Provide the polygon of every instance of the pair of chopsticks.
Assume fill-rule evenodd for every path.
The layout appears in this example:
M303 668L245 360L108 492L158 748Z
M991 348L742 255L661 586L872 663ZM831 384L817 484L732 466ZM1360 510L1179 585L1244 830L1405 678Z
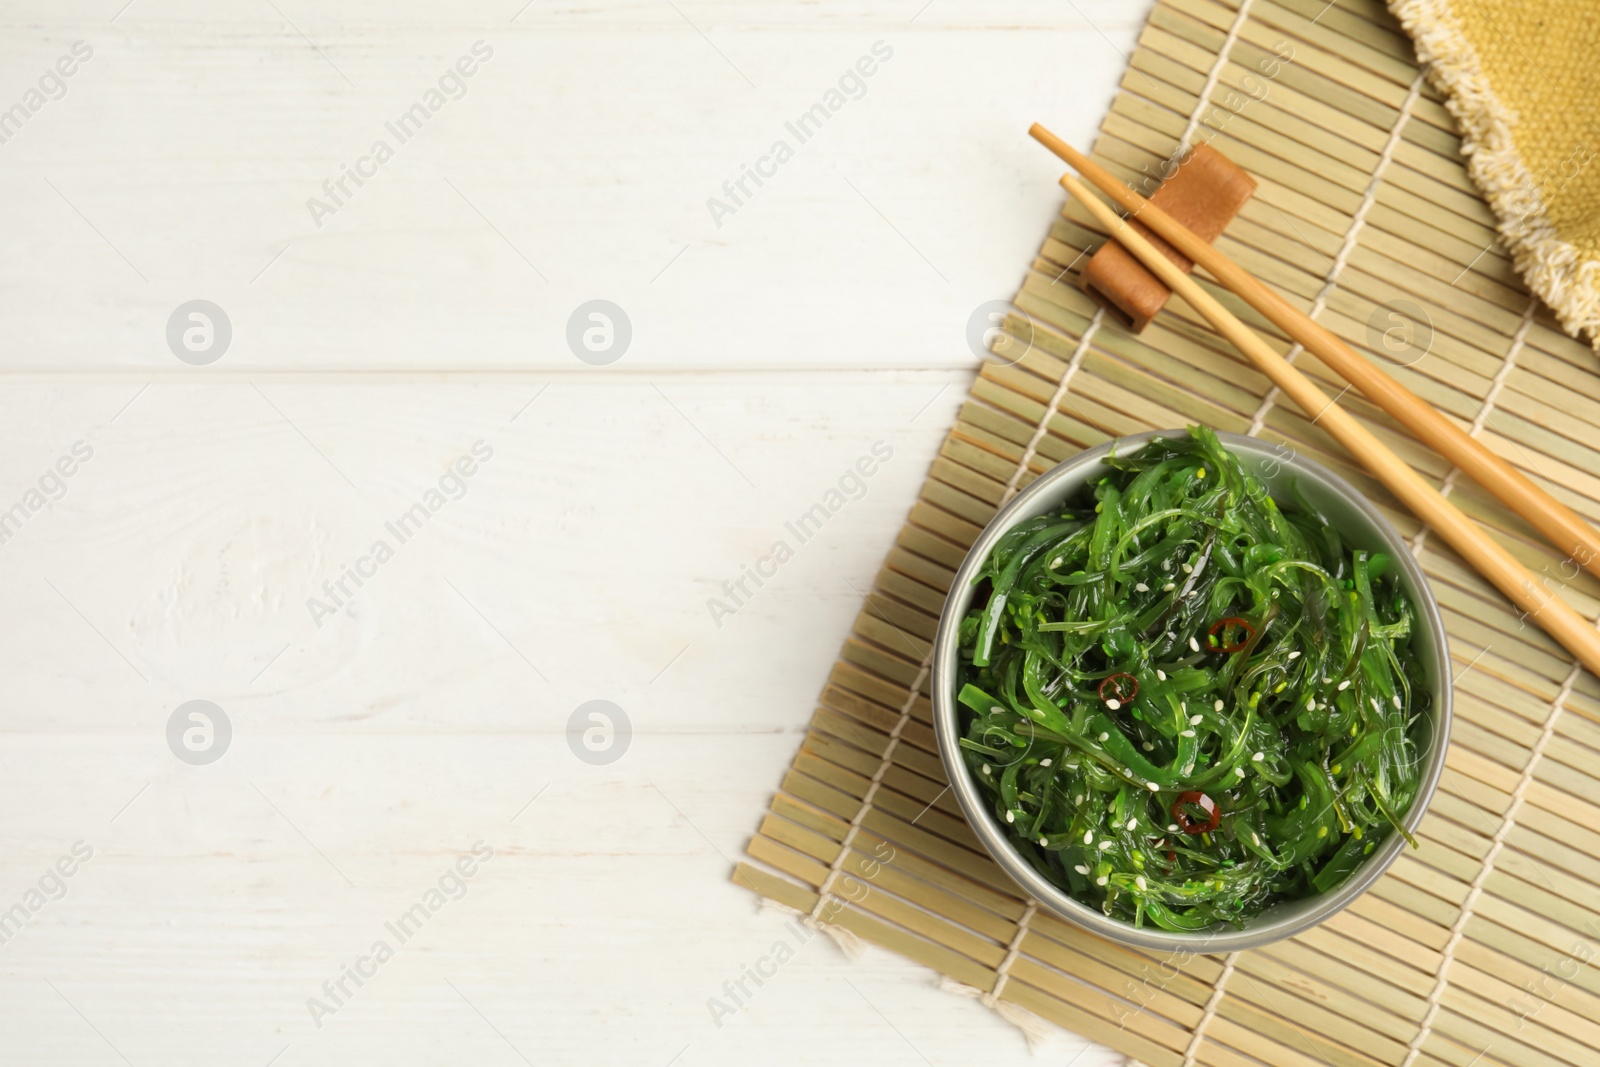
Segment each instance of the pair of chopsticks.
M1600 674L1600 632L1336 403L1070 174L1060 182L1116 240L1207 320L1310 417L1316 420L1421 520L1591 671ZM1600 576L1600 533L1453 423L1163 211L1037 123L1029 132L1107 195L1326 364L1565 551L1570 561Z

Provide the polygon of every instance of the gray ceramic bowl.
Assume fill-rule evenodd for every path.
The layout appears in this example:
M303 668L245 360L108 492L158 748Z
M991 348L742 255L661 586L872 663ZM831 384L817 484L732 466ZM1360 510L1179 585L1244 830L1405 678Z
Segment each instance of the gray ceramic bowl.
M969 551L956 576L938 627L932 670L933 717L939 746L952 787L971 826L995 860L1023 889L1050 912L1115 942L1147 949L1215 953L1256 947L1300 933L1337 913L1370 887L1407 846L1401 835L1392 833L1339 888L1329 893L1271 907L1239 927L1219 926L1208 932L1180 933L1133 925L1080 902L1042 876L1015 848L970 774L958 745L961 729L958 628L972 601L974 576L1002 534L1016 524L1054 508L1107 471L1103 461L1113 448L1127 456L1155 437L1182 437L1186 431L1171 429L1122 437L1068 459L1036 480L998 513ZM1333 523L1351 546L1386 552L1395 560L1398 578L1417 610L1419 630L1414 643L1433 699L1421 745L1425 754L1418 794L1402 822L1409 831L1418 827L1442 774L1451 721L1451 695L1447 640L1436 602L1407 544L1370 502L1340 476L1284 447L1233 434L1219 433L1220 441L1280 500L1287 500L1289 487L1297 482L1303 495Z

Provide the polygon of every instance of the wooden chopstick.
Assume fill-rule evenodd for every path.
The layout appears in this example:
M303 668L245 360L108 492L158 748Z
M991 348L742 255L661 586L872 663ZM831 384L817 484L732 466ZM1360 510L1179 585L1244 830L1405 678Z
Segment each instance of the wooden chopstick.
M1475 481L1540 532L1572 562L1600 576L1600 533L1580 516L1539 488L1520 472L1346 344L1155 205L1129 189L1115 177L1037 123L1029 130L1032 136L1091 181L1098 188L1291 337Z
M1417 516L1426 522L1474 568L1531 617L1591 671L1600 674L1600 631L1544 586L1503 547L1468 518L1354 418L1328 398L1317 385L1274 350L1071 175L1062 177L1061 184L1090 211L1097 221L1176 294L1188 302L1298 406L1351 453Z

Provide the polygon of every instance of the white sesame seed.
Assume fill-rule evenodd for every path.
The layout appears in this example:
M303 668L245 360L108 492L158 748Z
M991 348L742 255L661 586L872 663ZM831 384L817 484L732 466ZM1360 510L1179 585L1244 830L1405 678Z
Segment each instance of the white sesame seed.
M1256 832L1252 831L1252 839L1253 843L1259 846L1260 842L1259 836Z
M1135 883L1138 889L1142 891L1147 890L1147 884L1145 878L1141 875L1135 877Z
M1126 828L1130 831L1137 829L1137 818L1130 818Z
M1014 824L1015 820L1014 812L1008 810L1006 813L1006 820L1008 824Z
M1142 749L1145 751L1153 751L1154 747L1152 742L1147 741L1142 743Z
M1246 772L1242 767L1235 769L1236 775L1240 777L1244 777Z
M1081 805L1084 801L1086 795L1081 794L1074 796L1074 803L1077 805Z
M1106 701L1107 707L1112 710L1118 710L1122 704L1117 698L1111 698ZM1104 736L1101 740L1105 740Z
M1339 683L1337 688L1339 691L1343 691L1349 688L1352 680L1346 679Z
M1220 699L1216 699L1213 705L1213 709L1219 712L1223 710L1224 706L1224 702Z
M1135 591L1141 593L1148 592L1148 584L1141 582L1135 584Z
M1260 762L1264 760L1264 753L1258 750L1252 757L1252 762Z
M1099 842L1098 847L1101 850L1110 850L1113 846L1113 842L1110 840L1103 840Z
M1041 836L1038 840L1039 845L1044 846L1048 846L1048 842L1045 837Z
M1167 676L1163 670L1157 669L1156 673L1158 680L1163 681L1167 681Z
M1153 792L1159 791L1159 786L1155 781L1150 781L1145 783L1149 790Z
M992 773L990 765L986 764L983 764L981 770L986 775L991 775Z
M1096 878L1096 886L1105 886L1108 880L1108 876L1103 875Z
M1398 693L1392 697L1393 706L1397 709L1401 709L1403 705Z
M1099 735L1098 740L1103 743L1109 739L1109 732L1103 732Z
M1093 830L1086 830L1083 840L1085 844L1091 844L1093 841Z
M992 705L990 709L989 708L991 714L999 714L1003 713L1004 709L997 705Z
M1090 870L1086 865L1078 864L1080 865L1075 865L1074 870L1081 875L1088 875Z
M1164 584L1163 589L1164 592L1171 592L1176 588L1175 583L1170 581Z
M1199 652L1199 646L1195 637L1191 635L1188 642L1192 651Z
M1063 557L1056 557L1051 561L1050 566L1052 569L1057 568L1063 563Z
M1052 765L1052 759L1048 758L1045 758L1041 760L1039 765L1042 767L1048 767Z
M1290 651L1288 658L1290 661L1297 659L1302 654L1300 650Z
M1191 738L1196 736L1196 731L1192 729L1186 729L1181 731L1179 736Z
M1174 832L1174 833L1179 831L1179 826L1174 823L1172 824L1168 824L1167 828L1168 832Z
M1315 710L1316 706L1316 702L1314 697L1309 698L1306 706L1308 710Z
M1189 723L1192 725L1199 725L1203 720L1203 714L1196 714L1189 717Z
M1191 574L1193 571L1193 566L1189 563L1185 562L1181 568L1184 574Z

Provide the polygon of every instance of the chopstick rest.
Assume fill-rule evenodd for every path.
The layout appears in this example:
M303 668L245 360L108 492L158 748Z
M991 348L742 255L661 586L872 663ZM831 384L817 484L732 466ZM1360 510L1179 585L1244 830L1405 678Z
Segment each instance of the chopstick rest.
M1216 239L1256 190L1256 181L1245 171L1208 144L1198 145L1185 155L1174 172L1149 199L1209 244ZM1082 286L1086 293L1134 333L1142 331L1170 298L1172 290L1119 243L1107 242L1092 255L1082 274ZM1191 272L1195 264L1161 237L1135 219L1128 221L1184 273Z

